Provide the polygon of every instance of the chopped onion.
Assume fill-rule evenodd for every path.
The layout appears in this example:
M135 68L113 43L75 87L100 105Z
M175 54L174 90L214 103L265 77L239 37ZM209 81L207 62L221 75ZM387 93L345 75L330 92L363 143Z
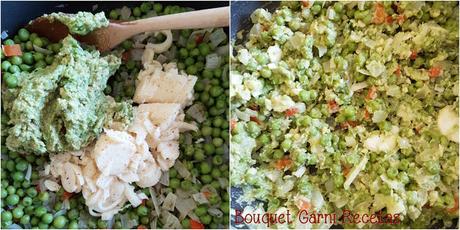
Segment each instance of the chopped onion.
M211 42L210 46L213 48L217 47L218 45L227 39L227 35L226 34L222 28L220 28L216 30L209 36L209 38Z
M7 38L9 35L8 36L8 31L2 31L1 34L1 38L2 40Z
M112 229L112 227L114 223L114 218L112 218L107 221L107 225L108 229Z
M30 163L28 165L27 171L25 177L26 180L29 181L30 181L32 171L32 167Z
M218 181L222 189L223 188L227 188L229 184L227 179L225 178L218 178Z
M130 52L130 58L135 61L140 61L142 60L143 52L144 54L144 49L140 49L136 48L137 49L132 49L128 52Z
M167 172L163 173L159 181L160 184L167 186L169 186L169 174L170 173Z
M39 47L35 45L33 45L34 50L37 52L48 55L53 53L52 51Z
M8 226L7 229L22 229L22 227L16 224L12 224Z
M174 167L177 171L179 175L183 178L189 178L191 174L185 166L181 161L176 161L176 162L174 166Z
M184 134L185 140L185 144L187 145L191 145L193 140L192 141L192 137L191 133L188 132Z
M178 41L181 36L180 35L180 31L178 30L174 30L173 33L173 41Z
M155 194L155 190L154 192L153 187L149 187L149 191L152 199L152 203L153 203L155 210L155 214L156 212L157 216L160 216L160 213L159 204Z
M193 210L197 207L195 202L193 199L189 198L187 199L179 199L176 204L176 208L179 212L180 216L179 215L179 219L183 219L184 218Z
M354 92L358 91L367 87L369 85L365 82L360 82L358 83L352 84L350 88L351 91Z
M229 45L227 44L228 45L221 46L216 48L216 53L222 56L227 56L229 53Z
M63 210L67 210L70 209L70 204L69 199L64 199L63 203L62 201L62 206Z
M126 213L122 215L121 214L120 219L122 229L126 229L128 228L127 224L128 220L127 214Z
M153 217L153 218L150 223L150 229L157 229L157 217Z
M121 20L128 20L131 15L131 9L126 6L123 6L121 9L120 14L121 18L120 16Z
M60 216L65 214L66 212L66 210L64 209L62 209L58 211L52 216L55 217Z
M156 60L162 64L168 61L168 57L162 54L160 54L157 58Z
M175 205L176 207L177 196L173 193L170 192L166 197L164 201L163 200L162 208L169 211L174 211Z
M198 122L201 123L206 119L205 115L206 109L203 104L199 103L196 103L190 107L185 113L194 119Z
M212 216L218 217L218 218L223 216L223 212L217 208L213 207L208 209L208 213Z
M206 56L206 61L205 68L210 69L215 69L219 67L221 61L221 57L217 54L215 53L211 53Z
M169 212L165 210L163 210L161 214L162 219L162 223L164 223L163 228L170 229L178 229L182 228L182 226L178 218Z
M181 36L180 36L178 40L177 44L182 47L185 47L187 43L187 39L185 37Z
M190 41L195 41L196 37L199 36L205 36L207 32L213 31L212 30L212 28L208 29L205 29L193 31L190 35L188 39ZM203 42L207 42L204 39L203 37Z
M193 199L198 203L200 204L209 203L209 202L205 195L201 192L197 193L196 193L192 195Z

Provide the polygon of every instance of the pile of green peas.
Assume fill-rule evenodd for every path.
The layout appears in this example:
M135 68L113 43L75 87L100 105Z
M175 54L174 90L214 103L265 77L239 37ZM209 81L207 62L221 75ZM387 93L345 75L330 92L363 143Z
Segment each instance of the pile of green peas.
M51 43L46 37L40 37L35 33L31 33L24 28L21 28L16 35L13 36L13 39L7 39L1 42L4 45L11 45L18 44L21 46L22 54L21 56L16 56L6 57L2 51L1 56L2 63L1 61L2 78L4 85L8 88L16 88L18 85L18 80L16 74L22 72L31 72L36 69L45 67L51 64L54 60L54 55L58 53L62 45L59 43ZM34 45L41 48L46 49L52 53L50 54L45 54L35 51Z
M195 103L199 103L207 109L205 113L206 119L200 126L198 132L192 133L193 145L186 145L184 135L180 136L181 156L179 160L185 163L186 167L201 183L195 184L188 180L180 177L173 167L169 172L170 184L167 190L173 192L177 189L192 190L198 193L204 185L211 185L217 192L209 197L209 203L200 205L193 211L200 219L198 220L207 228L227 227L228 223L229 203L228 188L220 184L219 180L229 180L228 160L224 153L228 151L228 108L229 82L228 75L223 73L228 71L228 57L222 57L221 65L214 69L205 69L206 56L214 51L209 43L200 43L195 40L191 40L185 45L174 44L177 54L174 60L180 70L184 70L187 74L199 76L195 88ZM32 182L36 182L39 178L37 169L43 166L49 160L47 156L21 155L6 149L4 136L2 134L2 154L8 156L8 160L2 160L2 218L1 225L5 228L12 224L16 224L25 227L45 229L50 228L61 228L76 229L80 227L78 222L83 212L88 218L86 224L88 228L109 228L108 222L88 215L83 197L79 194L74 194L69 198L70 208L64 212L60 211L64 202L63 189L55 193L57 200L53 207L49 207L50 192L39 192ZM17 72L31 72L38 68L43 68L52 63L55 55L61 47L61 43L50 43L48 39L29 32L25 29L20 29L13 38L3 41L4 45L21 44L22 56L6 57L2 54L2 77L5 88L16 88L18 85ZM127 59L123 63L104 91L107 95L111 95L118 101L132 99L135 91L135 79L141 68L141 62ZM127 208L115 216L112 227L118 229L123 228L120 218L122 214L127 214L128 219L135 222L140 226L149 226L151 221L150 214L154 207L150 199L136 208ZM183 12L190 9L177 6L164 6L160 3L144 2L140 6L132 8L132 14L128 20L133 20L158 15L163 15ZM128 51L133 48L133 40L126 40L116 49L124 51ZM211 216L206 210L211 207L219 208L224 214L220 217ZM115 9L108 12L109 19L120 19L120 9ZM32 174L29 182L25 180L25 175L29 162L32 166ZM33 45L49 50L53 54L46 55L34 50ZM7 127L8 115L2 110L2 130ZM180 35L188 40L193 30L181 30ZM190 228L190 219L186 218L180 222L184 228ZM165 39L164 35L160 34L154 38L154 42L161 42ZM146 195L150 195L148 188L142 190ZM207 139L203 143L194 143L201 139ZM186 121L193 121L190 117L186 116ZM164 223L159 222L157 227L161 227Z

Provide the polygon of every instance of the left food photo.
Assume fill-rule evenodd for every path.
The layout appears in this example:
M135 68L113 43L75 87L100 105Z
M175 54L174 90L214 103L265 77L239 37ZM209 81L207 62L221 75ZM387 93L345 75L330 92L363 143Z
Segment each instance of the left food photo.
M51 228L75 229L96 228L148 229L163 228L228 228L229 216L229 143L228 101L229 91L229 41L228 36L229 10L227 1L202 2L27 2L1 1L1 227L10 229ZM24 12L19 18L17 12Z

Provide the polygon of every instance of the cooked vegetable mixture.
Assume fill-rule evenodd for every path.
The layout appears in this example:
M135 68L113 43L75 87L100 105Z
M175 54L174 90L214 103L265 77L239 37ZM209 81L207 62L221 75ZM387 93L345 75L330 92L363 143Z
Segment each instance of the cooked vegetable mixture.
M11 39L2 40L2 86L1 205L1 228L163 228L226 228L228 224L229 203L228 190L228 86L228 37L222 28L215 29L170 31L140 34L124 42L109 55L101 55L90 47L83 48L70 36L57 43L51 43L45 38L21 28ZM159 139L166 143L157 147L162 157L154 155L159 165L154 168L145 167L147 160L134 158L141 155L132 155L129 170L139 163L137 175L130 174L116 175L125 180L133 180L137 183L120 190L119 182L114 181L108 174L121 171L125 166L112 161L108 153L121 154L131 153L133 138L127 132L139 139L147 122L133 121L142 111L152 113L151 119L173 119L168 124L180 126L165 129ZM157 98L142 99L148 96L138 85L156 84L156 81L143 82L149 74L156 75L162 68L159 63L164 64L165 77L198 76L185 87L194 86L194 95L171 96L180 104L173 104L177 118L159 112L163 104L144 104L137 106L135 96L150 103L157 99L166 104L168 99L159 89ZM136 7L115 9L105 14L115 20L132 20L160 15L184 12L193 9L176 6L165 6L160 3L145 2ZM106 19L103 13L93 14L86 12L80 12L75 15L58 13L49 15L67 25L72 34L84 34L105 25ZM110 196L99 199L88 181L80 181L86 173L98 173L108 175L97 182L97 188L112 184ZM178 160L173 144L177 134L180 153ZM95 165L112 169L101 172L90 165ZM184 130L199 128L179 135L177 129ZM139 76L141 69L155 72ZM88 162L80 169L71 164L79 165L81 161ZM96 218L94 212L110 212ZM50 173L61 177L62 182L51 177ZM149 146L158 140L148 137ZM96 144L82 149L92 141ZM110 129L123 129L124 133ZM82 152L94 149L94 153ZM75 171L69 175L69 167ZM154 159L144 153L143 157ZM122 206L128 198L130 203ZM104 138L94 142L100 136ZM107 129L102 133L102 127Z
M413 228L456 227L458 222L459 117L458 2L318 2L304 1L300 2L283 2L272 14L263 8L255 10L249 19L254 23L243 44L234 46L231 74L231 185L242 187L245 195L239 199L264 201L258 208L265 212L282 213L288 210L294 215L304 210L326 214L346 209L354 213L369 215L381 211L385 214L400 214L400 225L373 225L379 227ZM369 223L343 224L347 227L374 227ZM306 226L315 227L331 227L331 222ZM306 227L297 221L285 227ZM243 39L243 33L238 33L239 39Z

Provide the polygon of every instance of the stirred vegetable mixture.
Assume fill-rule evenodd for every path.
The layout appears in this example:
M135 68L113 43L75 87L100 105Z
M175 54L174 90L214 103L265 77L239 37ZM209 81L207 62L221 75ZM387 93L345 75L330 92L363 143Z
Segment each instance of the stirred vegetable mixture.
M301 211L331 213L346 209L362 215L377 213L400 215L400 225L343 224L347 227L446 227L458 225L453 220L458 217L459 117L458 45L459 41L458 2L322 2L304 1L300 2L284 2L272 13L264 9L255 9L250 18L253 25L242 44L234 46L231 74L231 179L232 185L242 187L245 195L239 199L264 201L257 209L272 213L284 213L288 210L295 215ZM330 227L332 223L313 224L313 227ZM305 227L305 225L295 222L286 227ZM236 35L243 40L243 32Z
M165 71L175 65L184 76L193 75L198 77L194 87L193 101L184 102L183 114L186 122L198 127L198 131L181 133L179 137L180 156L177 160L165 161L158 166L166 169L156 185L152 187L138 186L150 183L146 177L136 184L132 184L138 196L142 193L147 197L134 207L129 202L110 219L96 217L87 211L91 204L91 209L98 210L92 201L78 193L70 193L66 191L72 183L65 176L61 176L63 183L50 177L50 173L60 166L67 167L66 162L75 163L77 156L71 160L66 158L69 152L63 153L58 150L48 156L49 152L38 151L33 155L34 146L27 146L31 151L17 151L7 148L6 137L10 135L9 131L13 126L11 109L20 110L20 102L17 106L11 103L15 100L14 94L2 95L2 163L1 167L2 184L1 223L3 228L149 228L225 228L228 223L228 136L228 63L228 37L222 28L201 30L187 30L140 34L124 42L111 53L121 58L121 65L105 86L104 94L114 98L108 100L113 107L108 108L106 120L111 126L120 125L125 126L119 120L132 122L132 106L137 110L135 94L142 83L137 74L148 69L145 63L150 62L165 64ZM62 59L54 60L57 54L62 52L63 42L53 43L24 29L20 29L17 34L8 39L2 41L2 92L14 92L25 88L26 77L38 74L45 69L49 69ZM132 20L159 15L179 13L193 9L176 6L166 6L160 3L145 2L134 8L125 7L107 12L109 19L120 20ZM67 14L70 24L80 31L87 31L86 24L92 24L91 20L83 22ZM91 130L106 139L113 135L115 141L121 141L114 132ZM101 155L106 150L97 148L96 144L95 154ZM85 47L83 52L95 52L89 47ZM154 50L149 57L143 50ZM105 20L98 14L97 18L101 23ZM69 81L63 81L58 87L62 87ZM57 163L50 162L51 155ZM156 98L161 97L161 88ZM78 169L74 174L79 178ZM80 16L85 14L92 15L81 11ZM191 126L181 127L186 130ZM134 198L132 193L127 197ZM150 60L142 60L147 56Z

